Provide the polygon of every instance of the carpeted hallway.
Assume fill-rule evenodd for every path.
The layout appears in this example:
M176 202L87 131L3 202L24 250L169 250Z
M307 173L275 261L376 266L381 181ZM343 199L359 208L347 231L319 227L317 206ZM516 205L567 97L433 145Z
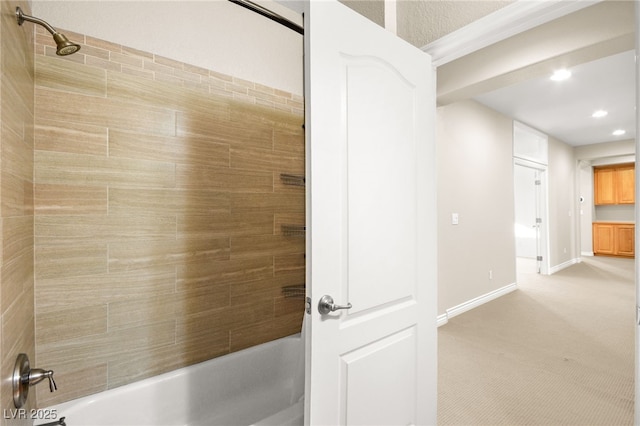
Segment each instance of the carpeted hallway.
M634 260L605 257L587 257L581 262L550 276L540 276L534 273L518 273L518 290L451 319L447 324L439 328L438 425L632 425L634 416L634 334L635 306Z

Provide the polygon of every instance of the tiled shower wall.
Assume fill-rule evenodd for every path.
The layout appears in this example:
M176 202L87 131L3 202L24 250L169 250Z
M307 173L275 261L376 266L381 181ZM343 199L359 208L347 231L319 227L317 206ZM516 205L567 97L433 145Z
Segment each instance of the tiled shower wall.
M0 388L1 425L15 425L30 424L27 420L12 417L10 409L14 409L10 379L18 353L26 353L32 362L35 358L34 328L33 227L33 120L34 108L33 87L33 33L18 26L15 19L15 8L20 5L27 14L30 10L26 2L0 1L0 8L0 122L0 207L2 243L0 247L0 370L2 377ZM35 394L27 400L26 412L35 406Z
M281 224L304 225L304 187L283 185L279 174L304 174L303 103L298 96L83 35L67 33L71 40L83 42L81 52L64 58L56 57L51 37L41 29L36 30L35 87L34 219L36 352L38 366L54 370L59 390L51 394L44 385L37 390L40 407L91 394L298 332L305 306L301 298L284 298L283 288L304 284L304 237L283 235Z

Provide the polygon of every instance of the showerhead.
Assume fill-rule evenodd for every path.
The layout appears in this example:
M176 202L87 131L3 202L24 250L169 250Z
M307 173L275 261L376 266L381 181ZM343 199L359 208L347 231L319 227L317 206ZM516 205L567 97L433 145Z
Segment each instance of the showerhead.
M16 7L16 15L17 21L20 26L26 21L32 22L41 25L51 33L58 49L56 51L57 55L64 56L72 54L80 50L81 46L68 40L65 35L56 31L53 27L43 20L23 13L20 7Z
M64 56L72 54L80 50L80 45L74 43L68 40L64 34L60 33L56 33L52 35L57 46L56 55Z

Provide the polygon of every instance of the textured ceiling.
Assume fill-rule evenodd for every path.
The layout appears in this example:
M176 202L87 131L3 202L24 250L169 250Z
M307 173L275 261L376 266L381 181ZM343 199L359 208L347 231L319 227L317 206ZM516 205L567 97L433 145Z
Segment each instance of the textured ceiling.
M455 1L435 0L427 1L405 0L397 0L397 32L399 36L417 47L422 47L433 41L442 37L512 3L512 1L472 1Z

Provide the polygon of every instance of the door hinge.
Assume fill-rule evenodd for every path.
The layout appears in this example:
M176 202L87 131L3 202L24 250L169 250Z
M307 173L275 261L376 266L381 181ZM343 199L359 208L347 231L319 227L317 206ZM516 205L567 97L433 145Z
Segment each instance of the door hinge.
M637 306L637 314L636 319L637 325L640 325L640 306Z
M536 224L540 224L542 223L542 219L540 218L536 218Z
M535 180L534 184L537 186L541 185L541 180Z
M536 259L538 261L542 261L543 259L543 257L541 256L537 256Z

